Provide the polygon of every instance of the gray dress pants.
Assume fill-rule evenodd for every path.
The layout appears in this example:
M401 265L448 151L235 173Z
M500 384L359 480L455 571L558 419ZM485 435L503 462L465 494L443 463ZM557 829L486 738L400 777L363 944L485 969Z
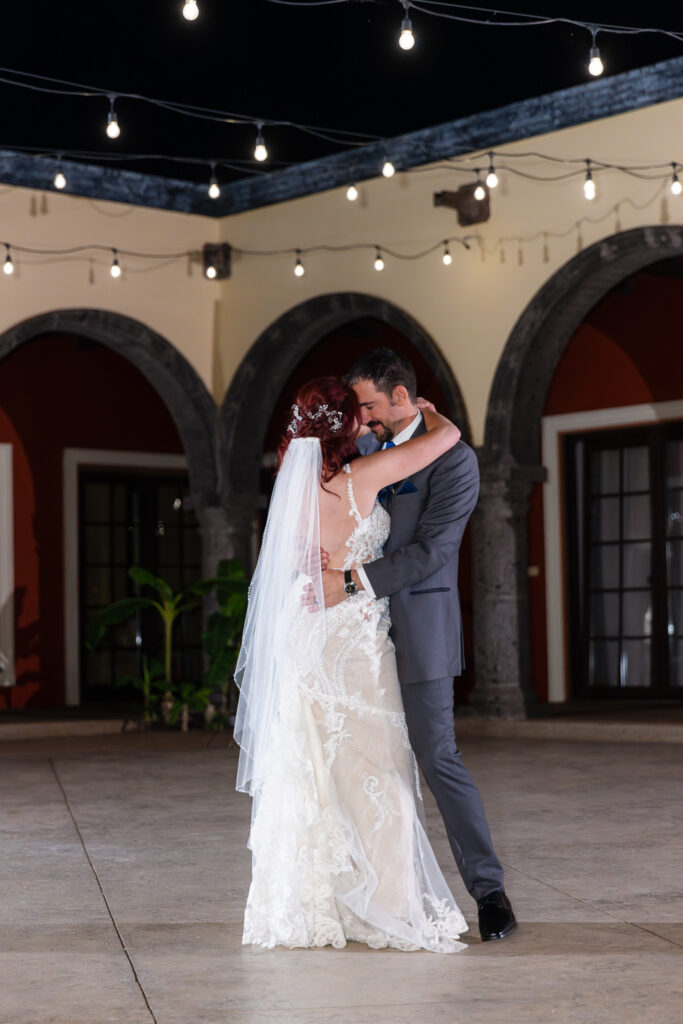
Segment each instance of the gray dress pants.
M453 717L453 679L449 677L401 686L410 741L421 770L435 798L446 827L448 837L456 863L468 890L476 901L490 892L504 887L502 866L494 851L481 797L464 764L455 739Z

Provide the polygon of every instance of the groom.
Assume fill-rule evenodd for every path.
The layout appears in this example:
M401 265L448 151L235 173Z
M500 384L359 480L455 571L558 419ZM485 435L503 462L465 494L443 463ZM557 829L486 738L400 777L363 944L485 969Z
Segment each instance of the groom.
M503 886L503 870L493 848L481 797L463 763L455 741L453 717L453 676L460 674L464 665L461 618L457 587L459 548L464 530L478 498L479 476L476 455L462 440L432 464L379 496L391 515L391 532L383 557L352 572L352 582L374 597L390 596L392 631L410 740L418 762L440 809L458 868L471 895L477 902L481 937L485 941L504 938L516 928L516 920ZM364 423L372 433L358 440L363 455L402 442L426 430L418 404L415 372L406 358L382 347L371 351L355 363L345 378L357 394ZM323 572L326 607L346 599L343 574L335 572Z

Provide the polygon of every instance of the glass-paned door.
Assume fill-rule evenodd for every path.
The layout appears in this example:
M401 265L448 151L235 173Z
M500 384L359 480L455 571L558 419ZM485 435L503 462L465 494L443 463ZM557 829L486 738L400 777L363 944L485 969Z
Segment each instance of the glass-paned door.
M681 618L681 545L682 541L681 424L666 424L633 430L599 432L566 438L568 553L568 576L570 585L571 633L570 659L574 693L578 696L664 696L680 689L683 625Z
M82 471L79 482L79 514L80 536L79 555L81 646L81 701L121 701L131 694L116 684L126 676L141 677L142 655L159 656L163 648L162 628L157 614L145 610L111 630L96 652L88 651L84 642L88 621L111 602L141 594L141 589L128 576L130 566L140 566L163 578L176 590L201 577L200 537L195 513L184 506L188 480L184 474L163 476L89 470ZM178 619L174 637L174 673L177 680L195 681L202 675L201 612L197 611Z
M683 689L683 439L668 439L665 448L665 493L666 543L667 627L669 647L670 686Z

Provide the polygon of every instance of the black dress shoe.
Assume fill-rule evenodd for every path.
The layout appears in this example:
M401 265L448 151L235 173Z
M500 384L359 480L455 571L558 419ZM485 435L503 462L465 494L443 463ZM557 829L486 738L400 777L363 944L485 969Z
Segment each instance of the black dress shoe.
M478 901L478 912L480 933L482 941L487 941L504 938L513 932L518 925L509 899L503 889L493 891Z

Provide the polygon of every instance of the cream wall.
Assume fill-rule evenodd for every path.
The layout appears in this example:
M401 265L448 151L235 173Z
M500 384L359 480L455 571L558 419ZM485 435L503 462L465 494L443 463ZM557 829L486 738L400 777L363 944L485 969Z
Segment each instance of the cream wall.
M200 266L194 266L189 277L187 259L159 267L154 263L121 256L122 276L117 281L110 277L111 253L76 255L65 261L13 252L15 272L11 277L0 273L0 333L29 318L58 309L95 308L126 315L144 323L167 339L193 364L209 389L213 391L213 357L216 284L205 280ZM1 242L43 249L59 248L96 243L118 248L163 253L200 250L204 243L218 240L219 224L213 219L86 199L53 192L38 193L20 188L0 188ZM95 283L89 281L91 255ZM2 247L0 264L6 254Z
M376 179L360 185L361 199L351 204L341 189L230 217L221 221L222 239L239 248L263 249L360 242L381 243L404 253L424 248L449 235L477 232L481 240L468 252L452 245L453 264L445 268L440 251L414 264L387 259L382 273L373 270L374 253L312 254L305 259L306 275L300 279L293 277L293 256L235 258L232 278L223 283L215 373L216 391L227 385L247 350L266 327L292 307L319 294L349 291L365 292L392 302L411 315L431 335L452 366L465 398L476 445L483 441L488 394L500 355L517 318L544 282L577 252L576 220L586 215L605 220L580 227L584 247L619 230L662 222L683 223L683 196L673 198L666 182L642 181L614 172L596 173L598 196L592 203L583 198L582 176L564 182L536 183L500 171L501 184L492 195L492 216L488 223L469 229L458 228L455 212L433 206L433 192L454 189L471 178L446 169ZM683 160L683 143L678 142L683 118L683 101L678 100L503 147L506 154L540 151L551 155L633 163ZM564 239L544 239L522 244L523 265L518 264L518 243L505 243L505 263L500 263L500 237L569 230ZM535 160L518 160L514 164L533 174L549 175L563 171ZM618 217L608 211L621 201ZM471 166L486 164L480 156Z
M596 173L598 196L592 204L583 197L581 176L565 182L537 183L501 171L501 185L492 195L492 217L488 223L461 230L452 210L433 207L433 192L451 189L472 178L450 170L421 170L362 183L358 202L347 202L343 188L218 220L11 187L0 189L1 241L40 248L60 248L94 242L117 248L163 252L199 250L205 242L224 240L237 248L270 249L326 244L379 243L406 253L425 247L447 236L473 232L479 237L469 252L452 245L453 265L444 268L440 251L421 261L399 262L387 257L383 273L373 270L374 252L318 253L305 257L306 276L294 278L292 257L234 257L232 278L224 282L208 282L197 265L189 275L187 260L159 267L122 256L123 278L114 281L109 275L110 254L92 256L96 281L89 283L90 255L60 261L14 253L16 272L11 278L0 273L0 332L41 313L68 308L99 308L138 319L170 341L193 365L217 401L221 400L240 362L262 331L295 305L323 293L356 291L386 299L410 314L431 335L453 368L467 403L475 443L482 443L489 391L499 358L517 318L544 282L577 252L576 220L588 216L601 221L580 227L584 247L618 230L666 221L683 223L683 197L671 197L667 182L642 181L613 172ZM683 143L674 151L683 117L683 99L503 147L506 154L540 151L558 156L581 157L632 163L683 160ZM534 241L522 243L523 263L519 266L517 241L504 243L505 262L501 264L499 239L570 229L566 238ZM514 163L530 173L553 174L552 166L526 158ZM618 222L611 209L621 201ZM480 156L470 166L485 164Z

